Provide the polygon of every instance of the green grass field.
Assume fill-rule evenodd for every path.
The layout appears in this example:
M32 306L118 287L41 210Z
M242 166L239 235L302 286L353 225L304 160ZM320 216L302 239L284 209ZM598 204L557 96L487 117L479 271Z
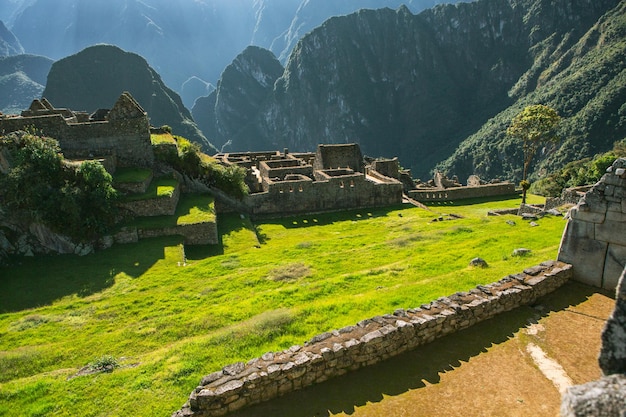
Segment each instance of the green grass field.
M182 405L203 376L235 361L245 361L269 351L282 350L318 334L401 308L411 308L439 297L491 282L556 256L565 221L559 217L542 217L535 228L515 216L487 217L488 209L516 207L521 199L514 199L458 205L431 206L432 212L407 206L295 217L254 223L235 214L218 217L221 245L186 248L187 266L181 266L181 240L177 238L153 239L114 248L84 257L62 256L15 259L12 266L0 268L0 416L110 416L119 415L168 416ZM113 372L76 376L81 368L113 358L120 365ZM479 255L491 265L486 270L468 267L469 261ZM533 253L523 258L510 256L517 247L528 247ZM432 222L441 215L454 213L462 219Z

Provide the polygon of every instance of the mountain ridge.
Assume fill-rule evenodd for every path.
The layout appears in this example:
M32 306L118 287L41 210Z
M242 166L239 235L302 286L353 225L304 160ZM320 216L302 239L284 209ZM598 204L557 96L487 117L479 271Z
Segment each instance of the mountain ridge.
M478 173L490 178L499 177L516 180L519 175L515 162L519 153L512 142L507 148L506 163L499 163L498 144L487 154L497 161L480 160L483 150L469 163L436 163L448 160L459 146L490 123L493 117L504 112L511 121L513 109L521 110L521 98L528 97L544 82L552 58L566 52L584 36L602 15L620 2L616 0L591 1L576 0L561 7L553 7L547 0L481 0L477 2L438 6L415 15L407 8L360 11L351 15L332 18L300 40L294 49L281 77L276 80L272 93L258 100L259 111L254 120L237 118L237 102L217 96L214 103L224 100L223 107L233 109L228 122L219 116L213 121L202 121L198 109L192 111L200 124L215 127L205 133L218 147L231 140L231 149L239 151L288 148L295 151L311 150L316 143L358 142L367 154L390 157L399 155L404 166L412 168L417 177L428 177L435 167L462 176ZM229 122L231 137L221 136ZM490 138L481 137L480 143L489 143Z

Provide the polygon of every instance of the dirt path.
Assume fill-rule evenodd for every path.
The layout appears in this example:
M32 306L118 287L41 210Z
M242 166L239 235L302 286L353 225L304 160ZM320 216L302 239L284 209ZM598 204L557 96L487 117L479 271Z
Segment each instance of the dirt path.
M520 308L456 334L448 336L409 353L377 365L289 395L272 402L260 405L233 415L238 417L265 416L283 417L346 416L360 417L481 416L558 416L560 404L560 391L569 384L578 384L597 379L601 374L597 361L600 345L601 330L614 305L614 299L582 284L569 283L555 293L544 298L536 306Z

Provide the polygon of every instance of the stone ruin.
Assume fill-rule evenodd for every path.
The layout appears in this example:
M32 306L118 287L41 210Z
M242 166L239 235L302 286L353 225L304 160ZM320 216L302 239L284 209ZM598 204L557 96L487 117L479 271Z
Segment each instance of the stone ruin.
M423 183L418 180L412 189L407 190L407 195L413 199L422 202L435 202L452 201L471 198L479 198L511 195L516 194L515 184L506 181L502 181L495 179L489 182L482 181L477 175L472 175L468 178L466 187L461 184L457 176L449 178L444 174L437 171L432 179L425 183Z
M609 290L615 290L618 279L626 264L626 158L619 158L608 169L599 182L592 187L569 213L569 219L561 241L558 260L572 264L574 268L574 279L587 284Z
M247 172L246 182L251 192L243 199L243 210L253 215L287 215L301 213L310 213L368 207L379 207L401 204L403 187L401 182L376 170L376 166L366 165L358 144L338 144L334 145L318 145L316 153L291 153L286 149L282 152L254 152L219 154L215 157L226 165L233 164L246 168ZM398 163L395 159L396 171Z
M154 162L154 156L151 144L149 120L146 112L128 92L123 92L110 110L99 110L91 115L85 112L53 107L46 98L33 100L30 107L18 116L0 115L0 133L4 134L33 128L42 134L57 139L66 159L99 159L107 169L112 170L119 166L131 166L150 167Z

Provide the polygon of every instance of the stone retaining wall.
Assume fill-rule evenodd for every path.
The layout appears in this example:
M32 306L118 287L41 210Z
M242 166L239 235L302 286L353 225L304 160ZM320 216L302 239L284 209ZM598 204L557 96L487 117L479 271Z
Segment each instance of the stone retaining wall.
M549 261L525 270L520 274L508 276L495 283L445 297L413 309L398 309L394 313L362 321L355 325L316 336L301 346L294 346L282 352L269 352L246 363L240 362L225 367L221 370L204 377L200 384L191 394L188 401L173 417L193 416L198 417L222 416L239 409L275 398L279 396L381 361L397 355L451 333L464 329L498 314L532 302L564 284L571 276L571 266L557 261Z
M206 222L208 223L203 223L180 225L170 227L151 229L138 229L138 237L142 239L155 237L179 235L184 237L184 243L190 245L198 245L217 244L219 241L218 237L217 226L215 222Z
M409 197L421 202L429 202L452 201L471 198L478 198L511 195L516 194L515 185L511 183L499 183L495 184L489 184L478 186L469 186L440 189L439 188L410 190L408 193Z
M121 207L132 212L135 216L142 216L149 217L153 216L174 215L177 207L180 195L180 184L177 184L171 197L157 197L149 199L129 201L120 203Z

